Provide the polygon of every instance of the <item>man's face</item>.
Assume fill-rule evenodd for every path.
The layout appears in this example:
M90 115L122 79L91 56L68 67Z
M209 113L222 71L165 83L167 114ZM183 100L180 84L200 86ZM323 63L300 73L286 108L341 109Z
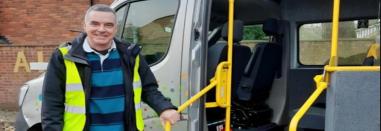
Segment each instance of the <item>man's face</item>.
M116 33L116 22L115 24L116 19L114 14L110 12L91 11L88 15L85 21L84 29L87 34L88 39L90 43L90 46L101 47L111 45L111 42Z

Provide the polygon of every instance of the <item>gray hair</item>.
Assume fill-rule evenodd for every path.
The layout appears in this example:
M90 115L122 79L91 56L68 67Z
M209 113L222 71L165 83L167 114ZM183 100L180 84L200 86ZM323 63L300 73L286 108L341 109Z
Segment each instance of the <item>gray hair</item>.
M109 5L101 4L96 4L92 6L88 9L84 18L85 23L86 23L89 15L92 11L107 12L114 13L112 14L116 17L116 15L115 11L108 6ZM116 18L115 19L116 22Z

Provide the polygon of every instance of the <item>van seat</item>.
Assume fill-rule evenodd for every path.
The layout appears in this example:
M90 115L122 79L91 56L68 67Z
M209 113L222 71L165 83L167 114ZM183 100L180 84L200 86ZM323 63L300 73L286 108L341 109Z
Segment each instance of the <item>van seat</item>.
M234 20L234 28L233 35L234 33L233 46L233 54L232 85L232 89L233 87L232 94L236 93L235 92L234 87L238 87L238 85L244 71L244 69L252 53L250 48L244 45L240 45L240 41L242 40L243 28L243 22L239 20ZM228 33L228 28L226 23L222 28L221 35L224 41L219 41L215 44L209 47L208 51L207 66L207 76L208 82L215 74L216 69L219 63L223 61L227 61L227 57L228 47L227 43ZM224 117L223 109L217 108L209 109L206 110L208 118L208 122L213 121L217 121L223 119ZM212 90L207 93L206 97L206 101L209 102L215 101L215 90Z
M279 36L278 29L277 20L271 19L265 22L263 26L263 30L266 34L270 36L269 42L264 42L256 44L255 48L253 49L254 53L250 57L248 63L245 68L238 86L233 90L237 90L237 94L233 94L232 107L232 123L233 127L240 128L249 128L258 127L266 125L275 125L271 121L272 116L273 112L271 108L267 105L266 101L269 95L273 81L280 70L282 50L281 44L276 41L282 40L277 36ZM265 130L272 130L277 126L271 128Z
M281 59L282 51L281 44L273 40L269 39L271 41L267 42L258 43L255 47L255 51L252 55L244 71L243 76L240 82L237 90L238 98L239 100L244 101L264 102L267 98L272 85L274 79L277 73L280 72ZM278 36L278 27L276 19L270 19L265 22L263 27L263 31L268 35L274 36Z
M245 66L246 66L249 59L252 54L250 48L239 43L242 39L243 29L243 22L239 20L235 20L234 23L235 28L234 26L233 53L233 59L232 80L232 87L238 87L238 85L244 71ZM225 24L222 30L221 35L224 40L225 41L219 41L208 49L208 56L207 71L208 69L207 76L208 80L210 80L214 75L217 67L219 63L223 61L227 61L227 54L228 50L227 39L228 35L227 28L227 24ZM211 98L212 97L211 101L215 100L214 95L216 93L209 93Z

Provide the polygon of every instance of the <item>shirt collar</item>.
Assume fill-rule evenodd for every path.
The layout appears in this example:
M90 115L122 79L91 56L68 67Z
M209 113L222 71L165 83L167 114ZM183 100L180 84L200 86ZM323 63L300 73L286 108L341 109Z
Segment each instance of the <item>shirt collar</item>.
M87 37L86 37L84 41L83 48L85 52L89 53L94 52L95 53L99 53L97 52L93 49L90 47ZM111 48L108 49L108 53L109 52L114 49L116 49L116 45L114 39L112 42Z

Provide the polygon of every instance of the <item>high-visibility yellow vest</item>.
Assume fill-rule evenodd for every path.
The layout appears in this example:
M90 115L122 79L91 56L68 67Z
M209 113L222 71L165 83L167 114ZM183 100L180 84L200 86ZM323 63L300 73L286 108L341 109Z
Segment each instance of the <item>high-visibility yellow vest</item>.
M82 131L84 128L86 120L86 113L85 94L79 74L78 70L74 62L66 59L64 59L66 70L66 84L65 101L64 122L64 126L63 131ZM138 71L139 67L140 60L139 55L135 58L134 74L133 79L134 101L135 108L136 126L139 131L144 131L144 124L141 105L141 101L142 87L140 76ZM68 53L68 47L61 47L59 49L63 56Z

